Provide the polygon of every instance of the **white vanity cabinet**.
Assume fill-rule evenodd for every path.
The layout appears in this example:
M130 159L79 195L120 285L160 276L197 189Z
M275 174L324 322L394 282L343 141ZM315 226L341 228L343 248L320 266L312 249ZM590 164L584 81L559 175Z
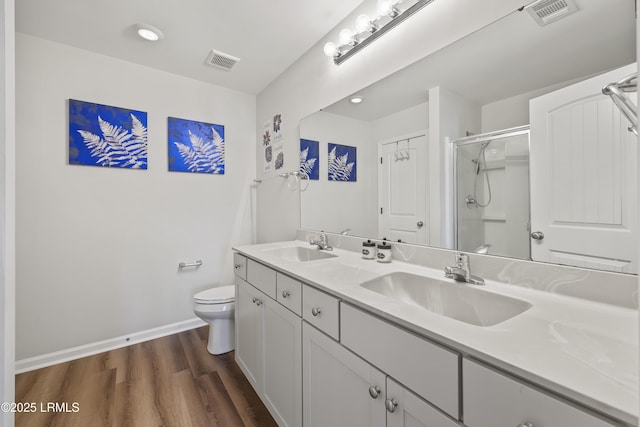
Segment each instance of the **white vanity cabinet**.
M303 365L304 427L346 426L353 427L386 427L385 402L385 375L326 335L307 323L303 323Z
M258 289L248 282L236 276L236 344L235 357L236 361L280 427L297 427L302 425L302 321L300 317L268 295ZM257 268L251 268L253 261L249 260L247 277L255 280L257 271L267 271L267 274L257 279L262 289L273 290L274 298L276 288L275 271L261 265Z
M626 426L561 397L477 361L464 351L443 345L384 318L384 313L344 301L337 295L301 282L286 271L279 271L237 253L234 258L236 277L236 361L278 424L282 427L544 427L574 426L587 427L616 427Z
M457 353L409 332L347 304L342 304L340 328L342 344L405 385L455 419L460 419L459 406L459 366L461 356Z
M606 420L534 388L502 374L490 368L465 358L463 362L463 379L465 424L469 427L490 427L503 426L548 427L569 426L592 427L610 427L619 425Z
M459 423L445 415L404 387L396 381L309 324L303 323L303 341L304 427L344 426L359 427L463 427Z
M265 295L240 278L236 277L235 330L236 338L235 359L241 369L255 390L259 390L259 388L262 383L262 361L264 334L263 335L264 315L264 311L261 305L266 297Z

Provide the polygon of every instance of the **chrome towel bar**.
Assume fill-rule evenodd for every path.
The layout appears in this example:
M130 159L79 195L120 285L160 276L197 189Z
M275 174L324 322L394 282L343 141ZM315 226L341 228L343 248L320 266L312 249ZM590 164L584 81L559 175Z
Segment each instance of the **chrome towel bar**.
M203 261L202 260L198 260L192 263L180 262L178 266L180 269L187 268L196 268L200 267L203 263Z
M623 92L633 92L637 91L637 77L636 73L634 73L617 82L606 85L602 90L603 94L610 96L615 105L617 106L631 124L628 129L637 136L638 134L638 118L636 110L637 108L631 100Z

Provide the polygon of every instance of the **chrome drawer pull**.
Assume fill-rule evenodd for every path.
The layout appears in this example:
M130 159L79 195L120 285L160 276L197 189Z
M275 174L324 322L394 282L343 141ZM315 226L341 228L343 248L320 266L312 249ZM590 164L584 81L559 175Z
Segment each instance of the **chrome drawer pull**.
M398 403L396 399L387 399L385 402L386 410L390 413L394 413L398 404Z
M258 306L262 305L263 302L262 299L258 298L256 300L256 305Z
M379 387L375 385L373 385L369 387L369 393L371 397L371 398L376 399L381 391Z
M527 422L520 424L516 427L533 427L535 426L531 423Z
M236 269L238 269L243 265L239 264L235 264L234 267Z
M313 307L311 311L312 315L315 317L316 317L321 314L321 309L318 307Z
M285 298L289 297L290 296L290 292L286 290L285 289L282 293L282 297Z

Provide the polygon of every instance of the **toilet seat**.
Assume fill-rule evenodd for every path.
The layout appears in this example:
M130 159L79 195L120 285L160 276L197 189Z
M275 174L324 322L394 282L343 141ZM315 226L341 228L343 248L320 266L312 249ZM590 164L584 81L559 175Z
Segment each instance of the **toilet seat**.
M201 291L194 295L194 302L201 304L223 304L227 303L234 302L235 298L235 286L231 285L225 286L217 287Z

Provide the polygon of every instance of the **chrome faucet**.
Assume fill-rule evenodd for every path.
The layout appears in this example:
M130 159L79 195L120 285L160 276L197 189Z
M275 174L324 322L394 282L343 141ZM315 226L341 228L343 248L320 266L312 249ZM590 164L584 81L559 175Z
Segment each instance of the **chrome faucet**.
M310 245L316 245L320 251L321 250L332 251L333 249L328 243L328 239L325 233L320 233L319 236L319 240L313 239L309 240Z
M468 255L460 252L455 252L456 262L456 266L445 267L445 277L448 278L453 279L457 281L464 282L476 285L483 285L485 284L483 279L477 276L472 275L470 271L470 264L469 260Z

